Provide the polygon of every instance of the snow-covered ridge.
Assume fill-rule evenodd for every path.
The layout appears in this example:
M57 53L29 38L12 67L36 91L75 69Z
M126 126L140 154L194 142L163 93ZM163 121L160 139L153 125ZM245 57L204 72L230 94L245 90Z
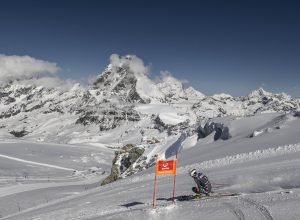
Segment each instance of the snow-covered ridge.
M182 168L182 171L178 171L180 172L185 172L190 168L205 169L209 169L218 167L222 167L234 164L244 163L250 161L257 160L274 157L293 153L300 152L300 142L299 144L295 144L276 147L269 148L261 150L257 150L252 152L238 154L230 156L225 156L227 157L211 160L202 162L198 164L193 164L192 166L190 165L184 168Z

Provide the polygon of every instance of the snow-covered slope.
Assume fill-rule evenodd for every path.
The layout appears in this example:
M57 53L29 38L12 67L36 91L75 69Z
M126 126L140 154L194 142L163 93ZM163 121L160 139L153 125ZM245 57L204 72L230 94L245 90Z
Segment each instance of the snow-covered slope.
M126 219L200 219L251 219L298 219L300 215L298 207L300 203L300 181L299 177L300 161L300 138L298 134L300 129L300 118L292 114L272 113L242 118L228 117L215 119L214 123L222 124L228 128L231 135L231 139L214 141L212 135L196 140L192 136L188 140L186 135L181 135L164 145L158 144L147 148L145 152L146 156L156 153L160 158L166 158L167 153L175 149L179 149L176 183L175 204L172 204L172 190L173 180L172 176L158 176L157 181L156 208L152 209L152 199L154 175L154 166L142 172L107 185L80 192L74 187L74 191L69 192L69 196L50 198L30 209L23 209L22 204L17 205L12 202L15 197L3 196L1 201L7 200L6 204L14 204L15 213L2 219ZM204 172L209 178L212 183L214 192L229 192L239 194L232 197L204 198L199 201L178 201L183 196L192 194L191 189L195 184L189 176L187 171L192 167ZM22 197L22 201L26 201L26 197L33 196L38 199L39 190L24 191L22 195L15 192L16 199ZM54 195L65 192L60 186L51 190ZM6 205L1 205L0 213L7 214L2 210L9 210ZM255 131L264 131L256 136L251 135ZM50 192L50 188L42 190L45 195ZM20 184L21 188L26 186Z

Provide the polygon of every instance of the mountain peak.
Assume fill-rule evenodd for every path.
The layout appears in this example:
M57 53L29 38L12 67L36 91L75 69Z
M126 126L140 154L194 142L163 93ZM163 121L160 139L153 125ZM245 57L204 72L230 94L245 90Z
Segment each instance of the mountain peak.
M185 91L188 96L189 97L193 98L197 98L202 99L206 97L205 95L197 90L190 86L190 88L189 86L186 90L185 88Z
M155 99L156 100L162 100L164 97L160 90L156 86L154 82L148 78L148 67L146 67L141 59L134 55L128 55L120 57L114 53L110 58L110 63L106 69L99 76L93 84L93 88L101 91L99 92L105 96L114 97L130 103L136 102L143 103L148 103Z
M146 74L146 76L149 72L149 68L148 67L144 65L143 61L141 59L134 55L127 55L120 57L120 56L116 54L112 54L110 57L110 68L122 68L126 69L131 72L135 74Z
M259 88L250 92L247 96L248 98L252 98L264 96L270 96L273 94L271 93L266 91L261 87L259 87Z

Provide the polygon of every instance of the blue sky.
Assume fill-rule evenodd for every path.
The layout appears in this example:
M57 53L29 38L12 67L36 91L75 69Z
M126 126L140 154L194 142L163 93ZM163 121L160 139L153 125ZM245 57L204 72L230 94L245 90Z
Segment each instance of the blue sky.
M223 92L235 95L244 95L260 86L271 92L285 92L295 97L300 97L300 2L287 0L283 1L232 1L228 0L168 1L152 1L116 0L112 1L90 0L41 0L37 1L33 0L2 0L0 10L0 54L11 55L27 55L39 59L57 63L60 68L60 77L65 78L81 79L100 73L108 64L110 55L115 53L121 55L134 54L141 58L145 64L151 66L151 76L155 77L162 71L168 70L177 78L187 80L193 87L208 95Z

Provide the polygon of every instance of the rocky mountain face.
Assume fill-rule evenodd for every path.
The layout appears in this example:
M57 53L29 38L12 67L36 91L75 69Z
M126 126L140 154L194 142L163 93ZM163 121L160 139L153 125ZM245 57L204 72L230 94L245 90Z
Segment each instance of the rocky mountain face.
M137 160L141 157L145 150L142 148L137 147L131 144L130 144L123 146L120 150L115 152L115 156L112 162L111 174L105 179L102 181L101 185L105 185L110 183L118 179L125 172L130 172L130 170L132 175L134 173L133 169L136 167L133 167L133 166Z

